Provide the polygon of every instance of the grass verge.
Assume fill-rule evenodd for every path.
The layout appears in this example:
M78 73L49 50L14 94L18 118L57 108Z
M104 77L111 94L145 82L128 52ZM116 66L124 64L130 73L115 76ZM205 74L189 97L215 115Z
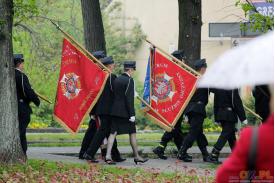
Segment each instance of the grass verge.
M67 133L28 133L27 135L27 139L30 144L29 146L32 147L59 147L76 146L80 146L84 135L84 133L79 133L75 135L74 135ZM141 146L151 146L153 147L157 145L160 140L162 135L164 134L161 133L138 133L137 136L138 145ZM117 138L119 146L128 146L129 144L129 140L128 142L129 136L127 135L118 135ZM213 145L219 136L216 134L206 134L207 138L209 142L209 145ZM168 144L173 146L173 143Z
M206 175L202 176L196 175L195 170L187 172L162 173L153 169L147 170L136 168L128 169L111 166L106 166L90 164L71 164L67 163L53 162L38 160L29 160L26 164L6 165L2 165L0 168L0 183L9 182L26 182L30 183L41 182L85 182L83 183L90 182L121 182L125 183L140 182L169 182L173 183L180 182L214 182L213 177Z

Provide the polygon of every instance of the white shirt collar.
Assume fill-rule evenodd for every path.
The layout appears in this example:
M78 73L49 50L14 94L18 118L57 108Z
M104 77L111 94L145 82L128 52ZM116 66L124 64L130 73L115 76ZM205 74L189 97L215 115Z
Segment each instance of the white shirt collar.
M15 69L17 70L21 72L22 72L20 69L16 68Z
M125 74L126 74L130 77L131 77L129 73L125 72Z

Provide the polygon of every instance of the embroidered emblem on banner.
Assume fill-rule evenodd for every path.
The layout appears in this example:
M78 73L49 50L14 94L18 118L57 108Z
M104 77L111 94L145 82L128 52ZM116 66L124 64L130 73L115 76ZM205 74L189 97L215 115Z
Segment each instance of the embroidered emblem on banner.
M156 77L154 82L153 83L152 100L156 102L156 103L160 103L165 102L172 99L175 93L175 85L172 77L165 73L161 74L158 74Z
M64 74L60 82L61 83L61 87L63 95L70 100L76 98L81 90L81 84L78 76L74 73L66 73L68 74Z

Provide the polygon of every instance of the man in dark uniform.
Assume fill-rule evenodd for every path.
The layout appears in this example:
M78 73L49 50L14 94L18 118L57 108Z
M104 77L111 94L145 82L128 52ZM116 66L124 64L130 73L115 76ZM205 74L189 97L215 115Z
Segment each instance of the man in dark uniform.
M190 124L190 128L188 133L184 139L182 145L178 154L178 159L179 159L186 162L191 162L192 160L192 156L187 155L187 150L192 147L194 142L197 141L198 146L203 156L203 160L206 162L210 162L209 154L207 150L208 141L207 141L206 137L203 133L203 123L206 116L206 112L205 108L208 102L209 90L210 89L204 88L198 88L195 92L190 101L184 112L187 115L189 124ZM199 59L194 62L194 69L200 73L202 76L205 72L207 67L206 60L204 59Z
M88 128L85 133L84 137L82 141L81 148L79 154L79 159L84 159L83 154L84 156L84 154L88 148L90 143L92 140L93 139L98 127L97 128L96 120L96 116L94 115L94 111L93 108L89 115L90 117L89 125Z
M269 85L258 85L257 87L256 85L253 91L253 95L255 99L255 112L260 115L261 118L263 119L262 122L265 122L268 117L270 113L269 105L270 99L270 92L268 86Z
M230 90L217 89L213 89L215 95L214 98L214 110L215 122L220 123L221 127L222 127L222 131L216 143L213 148L211 155L211 160L214 162L219 163L218 159L219 155L219 153L222 149L228 140L229 145L231 149L231 151L234 147L236 139L235 132L236 130L235 125L238 121L238 117L242 123L247 124L246 115L243 106L242 101L240 97L238 89Z
M174 142L178 150L180 149L182 142L186 134L183 133L181 129L181 125L183 120L183 113L178 120L174 128L171 132L165 132L162 137L161 140L160 144L152 151L161 159L167 159L167 156L164 155L165 149L167 145L169 142L170 141L174 140ZM185 58L183 50L177 50L172 53L173 56L182 61Z
M26 130L28 125L30 121L30 117L32 112L32 110L30 106L30 102L33 102L36 106L40 106L40 101L38 97L32 88L30 84L27 76L23 73L24 65L24 61L23 54L14 54L15 75L17 93L18 109L19 128L21 145L24 153L26 154L27 148Z
M97 130L96 118L95 114L94 110L95 112L96 104L90 113L90 117L89 126L85 134L82 142L81 147L79 154L79 159L84 159L83 154L84 156L84 154L88 148ZM104 51L96 51L91 54L97 59L100 59L105 57L105 55Z
M108 138L110 134L111 123L112 121L111 110L113 102L114 97L113 94L113 85L115 78L116 80L116 75L115 75L111 73L108 78L106 82L106 84L102 93L96 105L95 111L95 115L98 116L100 122L100 126L91 142L90 141L89 147L84 155L83 155L86 160L90 160L96 162L95 158L94 157L97 151L105 138ZM117 148L117 143L115 139L114 145L112 149L112 157L114 161L119 162L125 161L125 159L121 158L120 154ZM114 69L114 62L112 58L113 57L105 57L100 61L112 72Z

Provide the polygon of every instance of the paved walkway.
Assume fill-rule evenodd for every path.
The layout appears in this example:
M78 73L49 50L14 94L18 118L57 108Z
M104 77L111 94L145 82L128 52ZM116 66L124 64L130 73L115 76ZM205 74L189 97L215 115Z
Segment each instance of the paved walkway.
M215 175L215 170L213 165L209 163L205 163L200 159L195 158L192 163L187 163L179 161L175 158L168 156L170 157L166 160L156 159L149 159L149 161L141 165L135 165L133 158L129 158L124 162L114 165L118 167L129 168L139 168L148 169L156 171L167 172L176 172L174 171L186 172L194 170L198 173L196 174L204 175L206 169L210 171L210 174ZM28 159L40 159L52 161L57 161L75 163L88 163L84 160L79 160L76 156L81 148L78 147L28 147ZM126 156L125 154L129 155L132 151L130 147L118 147L122 155ZM138 147L144 154L152 154L152 147ZM197 154L200 154L198 147L193 147L187 152L196 157ZM230 153L230 149L227 147L225 147L222 152L224 154ZM101 159L100 164L105 164ZM212 150L210 146L209 151ZM114 166L113 164L108 166Z

